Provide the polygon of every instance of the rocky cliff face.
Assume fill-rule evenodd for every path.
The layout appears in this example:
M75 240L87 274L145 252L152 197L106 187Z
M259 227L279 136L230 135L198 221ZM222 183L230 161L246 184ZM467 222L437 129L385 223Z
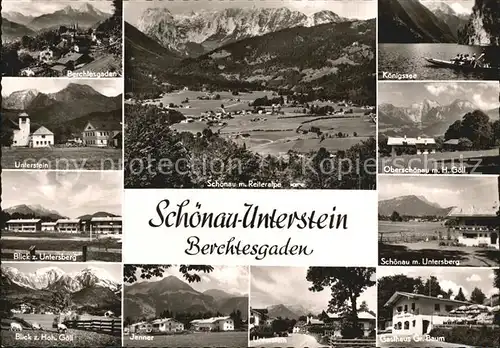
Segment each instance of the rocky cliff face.
M488 46L496 46L500 45L500 2L497 0L475 0L475 4L473 8L473 12L470 17L469 21L463 30L459 31L459 42L462 44Z

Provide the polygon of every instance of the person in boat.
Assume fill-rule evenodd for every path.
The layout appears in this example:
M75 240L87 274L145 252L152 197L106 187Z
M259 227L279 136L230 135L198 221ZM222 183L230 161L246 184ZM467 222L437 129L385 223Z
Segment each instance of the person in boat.
M449 60L451 61L455 63L455 64L459 64L460 59L461 55L459 54L457 54L456 57L455 57Z

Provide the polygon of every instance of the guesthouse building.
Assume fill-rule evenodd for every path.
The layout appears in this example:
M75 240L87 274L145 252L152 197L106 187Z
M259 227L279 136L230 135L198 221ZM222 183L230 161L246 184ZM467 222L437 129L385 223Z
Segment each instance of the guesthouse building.
M385 306L392 309L393 335L423 335L427 334L436 326L446 322L455 320L456 316L453 311L461 306L470 304L468 302L460 301L439 297L435 297L419 294L396 291L386 303Z
M41 230L45 232L55 232L56 222L42 222L41 225Z
M493 207L490 209L480 209L472 206L468 208L453 208L448 215L448 218L453 220L453 222L449 228L458 234L458 242L463 245L477 247L488 247L500 250L499 225L499 218L496 214L498 207Z
M106 121L92 121L87 123L82 134L83 144L86 146L99 147L103 147L114 146L116 142L114 138L116 135L122 131L122 125L118 122Z
M81 224L80 219L58 219L56 223L56 231L62 233L80 233L81 231Z
M156 319L151 322L153 332L162 332L169 333L180 332L184 331L184 324L172 318L165 318L161 319Z

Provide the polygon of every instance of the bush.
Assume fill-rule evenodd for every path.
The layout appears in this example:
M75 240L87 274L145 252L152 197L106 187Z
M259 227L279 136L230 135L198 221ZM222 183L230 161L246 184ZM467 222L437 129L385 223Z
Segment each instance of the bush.
M454 343L458 343L462 345L467 345L481 347L498 347L498 329L485 326L479 327L467 327L461 326L459 327L454 327L451 329L445 329L439 328L431 330L429 335L433 337L444 337L445 342Z

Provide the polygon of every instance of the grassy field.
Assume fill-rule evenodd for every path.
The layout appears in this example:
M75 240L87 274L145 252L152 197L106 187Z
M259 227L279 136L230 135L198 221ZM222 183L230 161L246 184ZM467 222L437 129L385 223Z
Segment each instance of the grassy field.
M52 329L52 323L55 315L29 314L18 314L15 316L32 323L37 323L41 325L44 330L30 330L25 328L22 332L17 332L18 335L16 340L16 332L8 331L11 320L7 319L2 319L2 323L1 338L3 347L121 347L121 337L102 333L72 329L68 329L67 334L58 334L56 329ZM87 316L84 318L83 319L101 319L104 317Z
M304 114L301 107L283 107L284 115L270 115L264 114L236 115L231 119L221 120L225 125L211 126L212 131L219 132L222 136L235 141L241 145L245 144L249 150L262 154L282 155L291 150L304 153L324 147L330 151L345 150L375 134L375 124L363 113L367 110L359 108L354 108L354 114L343 117L338 116L320 117L314 115ZM197 100L196 97L207 95L204 92L182 91L165 95L161 100L165 106L171 103L183 106L177 109L186 116L195 117L195 122L174 124L173 128L179 131L185 131L197 133L208 127L206 123L196 120L202 113L210 110L217 111L223 103L226 111L246 110L252 108L247 105L257 98L265 96L272 97L271 92L262 92L244 93L238 96L233 96L228 92L220 92L221 100ZM327 136L323 140L314 133L303 134L296 129L308 130L312 127L319 127ZM340 132L347 133L348 137L338 138L333 135ZM342 107L332 103L331 105L337 110ZM187 97L190 104L181 104ZM325 105L328 103L323 102L314 104Z
M379 221L378 226L379 237L386 241L396 241L404 239L404 238L420 240L427 238L438 237L440 232L443 237L447 237L447 229L443 224L445 222L403 222Z
M153 340L131 340L129 336L124 336L124 345L134 347L172 347L170 348L185 347L196 348L215 347L219 348L226 347L248 347L248 336L247 332L213 332L209 333L193 333L177 335L154 336Z
M41 167L32 169L68 170L76 170L80 169L95 170L122 170L122 149L108 148L79 147L77 148L14 148L2 147L2 167L5 169L31 169L20 167L23 165L38 165Z

